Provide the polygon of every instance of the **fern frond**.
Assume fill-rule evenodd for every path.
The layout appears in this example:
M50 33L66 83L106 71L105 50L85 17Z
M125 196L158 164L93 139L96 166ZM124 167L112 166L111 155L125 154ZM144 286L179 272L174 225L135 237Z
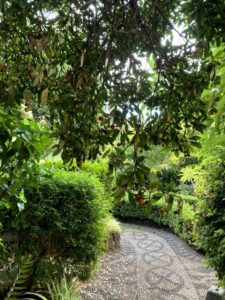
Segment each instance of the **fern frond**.
M28 255L23 258L23 259L17 276L12 287L10 289L6 298L6 300L13 300L18 299L21 295L22 294L27 291L30 281L31 278L33 274L34 266L36 259L34 259L32 255Z

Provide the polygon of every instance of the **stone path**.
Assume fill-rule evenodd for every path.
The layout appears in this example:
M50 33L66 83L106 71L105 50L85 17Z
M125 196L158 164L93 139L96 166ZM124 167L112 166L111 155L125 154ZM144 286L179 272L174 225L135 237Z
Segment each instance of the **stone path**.
M160 229L137 225L123 225L123 230L121 236L121 250L110 254L103 258L101 270L97 278L84 285L81 291L81 299L84 300L179 300L205 300L207 291L209 287L217 282L215 275L211 270L207 270L203 263L203 257L195 251L173 234Z

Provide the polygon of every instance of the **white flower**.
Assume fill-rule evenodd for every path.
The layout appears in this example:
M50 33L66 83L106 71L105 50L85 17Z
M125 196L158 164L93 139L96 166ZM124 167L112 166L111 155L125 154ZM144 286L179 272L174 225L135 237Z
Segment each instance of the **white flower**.
M40 120L40 125L42 126L46 125L46 121L44 117Z
M30 109L28 110L26 105L22 104L21 105L21 116L28 119L32 119L33 117L32 109L31 111Z

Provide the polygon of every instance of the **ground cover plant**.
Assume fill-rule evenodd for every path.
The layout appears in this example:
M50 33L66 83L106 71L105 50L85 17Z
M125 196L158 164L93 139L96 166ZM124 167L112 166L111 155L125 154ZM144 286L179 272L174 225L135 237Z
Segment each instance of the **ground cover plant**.
M59 281L51 281L48 285L48 287L49 293L52 299L59 300L65 300L63 299L72 300L78 300L80 299L77 291L78 289L78 282L77 284L76 280L72 279L68 280L65 276Z

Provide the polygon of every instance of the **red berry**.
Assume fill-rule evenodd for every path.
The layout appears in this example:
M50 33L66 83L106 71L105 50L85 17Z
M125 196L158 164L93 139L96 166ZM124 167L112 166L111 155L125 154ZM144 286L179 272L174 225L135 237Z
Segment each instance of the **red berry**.
M140 205L144 205L145 201L142 197L140 200L139 198L139 203Z
M103 115L100 115L98 119L100 120L98 121L102 121L101 122L105 120L103 119L105 119Z

